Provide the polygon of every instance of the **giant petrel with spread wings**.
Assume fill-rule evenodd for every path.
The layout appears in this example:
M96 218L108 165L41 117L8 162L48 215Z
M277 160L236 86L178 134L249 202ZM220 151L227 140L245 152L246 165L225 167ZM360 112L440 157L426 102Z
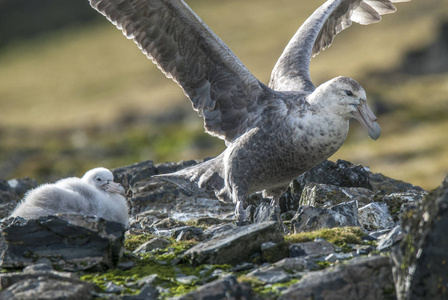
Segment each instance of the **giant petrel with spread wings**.
M90 4L120 29L160 68L165 75L177 82L191 102L194 109L203 117L206 132L225 140L227 148L217 157L197 165L160 177L185 187L194 186L213 193L221 200L236 202L235 214L240 222L245 220L243 205L245 197L252 192L261 191L276 204L292 179L328 158L340 148L348 135L349 119L353 117L367 127L369 136L377 140L381 131L375 116L366 103L366 92L355 80L345 77L337 77L315 88L310 78L309 67L311 57L330 46L336 34L348 27L354 22L365 25L380 21L380 15L396 12L393 3L407 0L328 0L311 15L299 29L286 47L275 66L268 86L257 80L233 53L182 0L90 0Z

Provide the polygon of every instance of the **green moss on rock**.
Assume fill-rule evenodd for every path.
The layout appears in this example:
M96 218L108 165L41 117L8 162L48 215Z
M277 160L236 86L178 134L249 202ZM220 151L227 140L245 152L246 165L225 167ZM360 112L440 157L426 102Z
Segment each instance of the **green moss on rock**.
M134 235L132 235L126 236L124 245L126 250L131 251L131 252L138 248L139 246L152 239L156 237L155 236L148 234L144 233L146 234Z
M161 295L162 298L171 297L184 294L193 290L199 286L198 281L204 281L212 274L214 270L220 269L227 272L231 267L227 265L202 265L195 267L181 261L179 257L182 253L196 244L198 242L192 241L175 242L165 249L159 249L142 255L127 257L136 264L133 268L129 270L111 269L103 273L91 273L81 276L81 280L92 282L104 291L107 283L111 282L126 289L120 293L123 295L128 294L134 295L139 293L142 286L137 281L149 275L157 274L156 285L166 289L167 292ZM150 235L140 235L131 237L131 242L128 249L134 248L154 237ZM188 284L183 284L174 279L178 276L191 276L192 274L199 279Z
M365 235L360 227L335 227L337 228L324 229L308 232L304 232L287 236L285 238L286 241L290 243L297 243L313 241L315 238L319 237L324 239L338 246L342 246L345 244L363 244L362 237Z
M268 249L267 249L262 252L262 256L263 260L272 263L276 262L286 257L289 257L289 251L290 243L284 242L280 242L274 246Z

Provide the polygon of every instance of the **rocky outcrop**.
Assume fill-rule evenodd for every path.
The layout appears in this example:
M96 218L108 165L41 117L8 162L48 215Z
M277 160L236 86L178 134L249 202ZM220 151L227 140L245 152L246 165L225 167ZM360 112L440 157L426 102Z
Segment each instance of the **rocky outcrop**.
M201 161L189 161L178 163L167 163L156 165L151 161L146 161L126 167L115 169L113 172L117 182L121 183L127 191L127 195L130 205L130 214L137 217L139 213L145 213L149 211L163 212L167 212L178 219L193 218L198 218L202 216L215 216L233 212L234 209L233 204L224 204L217 200L214 196L195 187L194 192L180 188L172 183L151 178L151 176L165 173L174 172L183 168L199 163Z
M442 238L441 228L446 217L443 210L447 183L437 192L422 200L427 193L418 187L371 172L366 168L343 161L325 162L294 180L281 201L281 211L270 206L269 199L263 199L260 194L250 195L246 211L253 224L235 224L233 217L233 204L222 204L211 195L192 188L184 190L171 183L154 180L152 175L175 171L198 162L190 161L177 164L171 163L156 165L149 161L114 170L114 174L126 189L131 209L130 228L119 227L106 221L80 216L54 216L32 221L7 219L0 223L1 233L2 268L26 268L21 272L0 275L2 287L1 297L32 299L37 294L48 295L53 293L61 299L98 298L135 300L142 299L339 299L395 299L395 284L401 298L420 293L431 293L433 287L424 280L429 273L423 264L433 264L433 258L443 262L431 270L442 270L444 257L433 254L445 244L431 242ZM392 269L388 255L393 248L396 281L392 279ZM121 258L124 233L126 229L126 249ZM50 266L71 272L55 273ZM285 226L289 226L293 235L285 235ZM29 275L27 269L33 269L37 275ZM436 300L439 290L432 294ZM82 280L75 275L76 269ZM400 215L404 224L398 222Z
M346 203L342 203L328 208L324 208L309 206L300 206L297 212L291 221L291 230L295 233L306 231L310 231L324 228L328 228L350 226L359 226L358 217L358 203L355 201L351 201Z
M62 215L39 218L35 220L25 220L20 218L10 219L4 222L0 237L0 263L3 268L22 268L43 260L50 261L53 266L66 271L77 271L95 268L101 270L113 267L118 261L123 251L123 245L125 228L122 224L80 215Z
M37 187L37 182L32 179L27 178L23 179L14 179L6 181L4 180L0 180L0 219L7 217L17 204L23 197L27 191L33 188Z
M369 258L355 259L345 265L337 267L333 269L311 273L302 278L298 284L292 286L279 297L279 300L304 300L309 299L336 300L340 299L348 300L363 299L367 300L388 299L394 299L394 289L389 258L380 256L375 256Z
M239 283L235 276L228 275L223 278L204 285L195 291L179 297L174 298L172 299L180 300L203 299L234 299L247 300L256 299L253 291L249 284Z
M335 163L329 161L325 161L301 175L293 181L288 189L282 197L280 201L282 211L289 210L296 210L300 204L301 197L306 185L309 184L316 184L323 185L327 184L338 187L357 187L361 188L372 189L369 173L366 169L361 166L357 166L343 160L339 160ZM301 205L310 205L311 200L307 201L302 201ZM329 205L337 204L336 202Z
M375 202L368 204L358 210L358 215L360 226L367 230L371 231L390 228L394 226L393 220L386 203L382 202Z
M268 241L275 242L279 242L283 240L283 236L277 222L264 222L236 228L220 234L206 242L201 243L188 250L185 254L184 257L194 264L201 264L205 263L214 264L238 264L250 258L250 256L261 250L261 245Z
M73 273L55 271L47 260L46 262L32 265L28 267L24 268L23 272L16 272L0 274L0 284L1 290L0 295L0 299L78 299L92 299L95 288L93 284L81 280Z
M439 188L432 192L420 202L403 210L402 217L402 225L405 235L400 244L396 246L392 254L394 265L394 274L398 299L402 300L409 299L448 299L448 236L447 232L448 224L448 176Z

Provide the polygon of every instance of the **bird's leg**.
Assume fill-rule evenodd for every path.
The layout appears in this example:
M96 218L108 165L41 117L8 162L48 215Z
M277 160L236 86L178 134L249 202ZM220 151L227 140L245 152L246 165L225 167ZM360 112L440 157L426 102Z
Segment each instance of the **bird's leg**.
M240 187L232 186L232 197L233 201L235 204L235 210L236 224L237 226L241 226L248 225L249 223L247 219L246 211L244 210L245 190Z
M243 202L239 200L236 203L235 211L235 215L237 220L237 222L244 223L242 222L246 221L246 213L243 206Z
M282 228L285 234L289 234L290 232L289 230L283 222L281 218L281 212L280 208L279 201L280 196L277 196L277 195L273 197L270 203L271 206L274 207L276 217L278 222Z

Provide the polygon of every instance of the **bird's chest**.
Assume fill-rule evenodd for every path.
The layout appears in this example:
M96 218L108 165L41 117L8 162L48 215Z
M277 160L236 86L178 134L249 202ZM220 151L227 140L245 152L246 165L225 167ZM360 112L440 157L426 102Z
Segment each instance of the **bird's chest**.
M310 168L326 159L333 154L341 147L347 136L348 132L348 121L326 118L319 116L306 116L302 118L295 118L291 120L288 127L290 128L288 133L289 139L288 147L285 147L284 151L290 152L289 158L294 158L290 161L298 169L298 172L302 172ZM279 138L283 139L288 139L288 137L284 136Z

